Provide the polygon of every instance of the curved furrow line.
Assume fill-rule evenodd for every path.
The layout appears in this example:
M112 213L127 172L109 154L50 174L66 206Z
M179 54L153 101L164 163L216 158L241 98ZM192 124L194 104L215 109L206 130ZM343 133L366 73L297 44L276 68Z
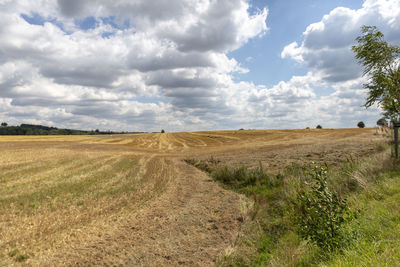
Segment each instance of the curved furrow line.
M139 207L132 205L128 205L120 212L109 217L99 218L77 232L73 230L62 242L63 246L54 251L49 250L47 255L39 261L29 261L30 264L43 266L58 265L92 265L173 266L178 264L187 266L212 265L218 256L222 254L225 248L231 245L236 238L240 223L235 219L240 216L239 205L239 196L231 192L225 191L215 184L209 182L209 178L203 173L191 167L180 161L159 157L153 157L147 164L144 187L141 195L147 196L147 200ZM152 192L151 198L145 194Z

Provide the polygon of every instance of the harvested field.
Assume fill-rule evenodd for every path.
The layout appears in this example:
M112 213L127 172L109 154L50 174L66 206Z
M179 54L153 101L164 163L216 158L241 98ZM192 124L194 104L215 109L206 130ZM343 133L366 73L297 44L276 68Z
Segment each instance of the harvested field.
M175 265L211 266L222 255L229 252L238 236L249 202L242 196L223 189L204 173L184 163L183 159L190 158L204 159L214 157L229 165L243 165L254 166L261 163L268 172L277 173L289 164L296 163L302 164L313 161L326 162L336 165L350 157L357 158L373 153L384 138L375 134L375 129L347 129L325 130L274 130L195 132L101 136L0 136L0 266L25 264L35 266L74 265L132 265L136 266Z

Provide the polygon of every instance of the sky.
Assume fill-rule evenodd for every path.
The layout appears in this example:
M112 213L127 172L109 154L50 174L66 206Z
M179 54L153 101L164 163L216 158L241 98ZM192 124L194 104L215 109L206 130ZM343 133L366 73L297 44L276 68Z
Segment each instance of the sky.
M113 0L36 0L0 0L0 120L14 126L23 123L40 124L62 128L128 131L182 131L236 129L282 129L314 127L319 124L326 128L340 128L355 127L359 121L363 121L372 128L380 117L379 107L363 108L367 92L362 86L367 80L351 49L362 25L374 25L385 34L386 41L400 46L400 0L284 0Z

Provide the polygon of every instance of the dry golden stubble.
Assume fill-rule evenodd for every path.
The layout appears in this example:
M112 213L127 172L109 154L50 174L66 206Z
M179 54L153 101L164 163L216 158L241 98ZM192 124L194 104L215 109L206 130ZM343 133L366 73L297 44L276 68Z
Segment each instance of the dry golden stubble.
M239 232L237 217L240 212L241 201L235 193L225 191L213 183L200 172L185 165L180 159L191 157L208 157L212 155L228 164L252 164L261 159L263 165L273 170L302 159L315 157L335 160L349 153L367 153L369 145L381 139L373 135L374 129L348 129L334 130L325 129L321 130L257 130L151 134L100 136L0 137L0 177L1 188L0 201L0 256L6 264L19 264L18 259L29 265L49 265L53 262L61 264L144 264L153 262L163 264L181 261L187 265L212 262L228 247L232 247L225 253L232 253L235 237Z

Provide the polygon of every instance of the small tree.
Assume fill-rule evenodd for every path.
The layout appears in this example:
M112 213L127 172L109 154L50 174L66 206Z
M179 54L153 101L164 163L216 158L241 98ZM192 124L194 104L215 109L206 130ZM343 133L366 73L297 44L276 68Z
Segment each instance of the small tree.
M165 133L165 130L163 129L162 128L161 133Z
M322 126L321 125L317 125L316 128L317 129L322 129Z
M1 126L5 127L9 125L5 122L3 122L2 121Z
M388 124L386 119L384 118L380 118L377 122L376 124L379 126L387 126Z
M376 103L383 109L385 115L393 120L399 120L400 102L400 47L388 44L384 39L384 35L374 26L362 26L361 30L362 34L356 38L358 45L352 46L352 50L354 51L359 62L364 68L363 75L368 75L369 81L362 86L369 90L367 99L364 105L367 108Z
M314 243L321 248L330 251L340 248L343 244L346 238L343 232L343 224L350 221L354 218L355 214L349 210L345 199L341 199L337 193L330 190L327 184L327 167L311 166L310 171L308 175L311 179L311 183L306 183L304 189L298 193L297 202L296 204L294 218L297 225L297 230L301 237Z
M365 126L364 122L363 121L359 121L361 122L358 122L357 126L360 128L364 128Z

